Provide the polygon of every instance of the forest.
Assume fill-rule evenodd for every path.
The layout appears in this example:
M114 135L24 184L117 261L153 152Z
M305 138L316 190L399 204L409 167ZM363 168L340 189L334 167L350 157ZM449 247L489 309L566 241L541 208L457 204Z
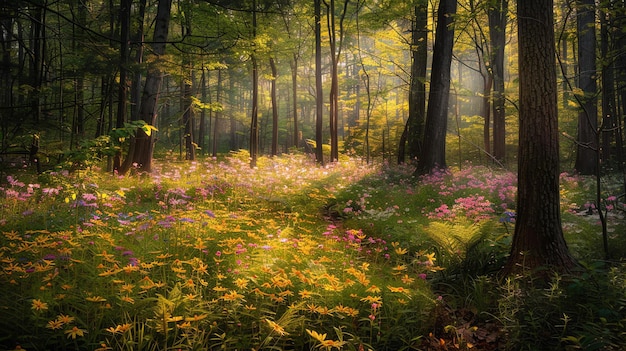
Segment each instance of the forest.
M616 0L166 0L13 0L0 2L1 59L0 78L0 350L621 350L626 348L626 254L624 127L626 111L626 2Z

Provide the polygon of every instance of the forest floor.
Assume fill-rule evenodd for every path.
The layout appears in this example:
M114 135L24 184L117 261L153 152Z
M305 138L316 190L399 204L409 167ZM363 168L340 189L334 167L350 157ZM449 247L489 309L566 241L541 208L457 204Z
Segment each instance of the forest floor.
M0 349L55 350L332 350L485 350L528 349L620 349L626 345L626 269L620 260L604 260L601 228L594 203L593 180L566 174L561 175L563 223L569 248L586 270L579 275L555 275L548 281L537 281L531 274L505 278L496 275L507 258L515 221L516 178L512 172L470 165L414 180L408 166L367 165L355 158L320 167L304 154L260 159L256 168L249 168L245 151L217 159L181 163L171 155L157 161L153 174L116 177L96 169L71 172L60 170L37 175L21 169L4 176L0 187L0 308L2 312ZM626 247L622 205L615 182L605 181L602 208L609 219L607 233L612 257L622 257Z

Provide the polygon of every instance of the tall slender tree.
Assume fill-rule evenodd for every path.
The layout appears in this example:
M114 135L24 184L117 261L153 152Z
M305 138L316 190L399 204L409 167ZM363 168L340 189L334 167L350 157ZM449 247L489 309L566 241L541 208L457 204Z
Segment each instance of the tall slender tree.
M250 167L256 167L258 155L259 141L258 105L258 93L259 87L258 64L255 50L254 48L251 54L252 70L252 102L251 113L250 136L249 146L250 148ZM253 0L252 11L252 36L253 40L256 40L257 30L257 0Z
M321 0L314 0L314 13L315 49L315 85L316 117L315 121L316 129L315 135L316 147L315 153L317 162L324 165L323 150L323 99L322 76L321 45Z
M349 0L344 0L342 8L339 17L339 31L337 34L337 19L335 5L335 0L330 0L329 3L325 1L327 9L327 23L329 38L329 42L331 65L331 85L329 97L330 106L329 113L330 138L331 140L330 160L333 162L338 160L338 137L339 103L338 99L339 91L339 80L338 67L342 49L343 39L345 33L344 28L344 23L347 13Z
M271 70L272 75L271 80L271 84L270 93L272 108L272 131L271 154L272 156L276 156L278 153L278 114L278 104L276 82L278 76L276 64L274 57L270 57L269 62Z
M526 0L517 2L518 39L519 51L519 125L518 174L517 215L511 251L508 261L504 268L505 274L544 267L566 271L572 269L576 264L569 251L563 236L561 221L559 183L559 140L557 104L557 94L553 4L553 0Z
M506 155L506 124L504 67L506 36L506 31L508 15L508 0L493 0L488 8L488 13L490 44L490 53L491 57L490 62L493 81L493 96L492 100L493 114L493 157L500 162L504 162Z
M457 0L441 0L438 9L436 33L433 53L431 79L424 137L424 146L416 168L415 175L424 175L438 168L446 168L445 148L447 129L450 82L450 70L454 37L454 17L456 13Z
M595 174L596 170L598 154L597 133L598 124L597 103L596 64L595 9L595 0L579 0L576 7L577 13L578 57L579 70L578 85L583 94L578 98L581 103L580 110L578 114L578 126L577 149L575 168L580 174L589 175Z

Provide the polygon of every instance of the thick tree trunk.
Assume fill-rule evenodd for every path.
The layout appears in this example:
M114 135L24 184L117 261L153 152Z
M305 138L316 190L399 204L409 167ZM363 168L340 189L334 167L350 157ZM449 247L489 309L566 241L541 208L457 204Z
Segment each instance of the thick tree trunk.
M426 116L426 81L428 42L428 0L421 0L414 6L414 15L415 17L412 30L412 57L411 76L409 96L409 114L406 124L406 139L409 146L409 153L410 163L416 162L419 157L422 150L424 131Z
M555 49L553 22L553 4L551 0L527 0L517 2L520 92L518 174L517 217L510 256L503 272L507 274L529 271L542 267L565 271L575 267L575 261L570 255L562 232L561 221L559 183L559 133L558 128Z
M578 115L577 158L576 159L575 168L580 174L587 175L591 175L596 173L596 169L598 153L597 136L597 128L598 124L597 109L596 57L595 18L595 4L594 0L580 0L577 4L577 21L578 47L579 76L578 85L584 95L580 97L582 105Z
M425 128L423 152L420 156L415 175L424 175L438 168L446 168L445 149L447 129L450 80L450 70L454 37L454 16L456 12L457 4L456 0L441 0L439 5L431 75L431 80Z
M132 166L143 172L150 172L152 168L152 159L154 144L154 133L147 133L142 129L138 129L135 136L131 140L130 150L127 158L124 163L120 168L120 173L125 173ZM157 65L152 65L148 70L145 84L142 96L139 117L149 125L153 126L156 125L158 101L163 75ZM157 56L162 56L165 52L165 48L169 30L169 25L171 4L172 0L159 0L152 47L152 52Z

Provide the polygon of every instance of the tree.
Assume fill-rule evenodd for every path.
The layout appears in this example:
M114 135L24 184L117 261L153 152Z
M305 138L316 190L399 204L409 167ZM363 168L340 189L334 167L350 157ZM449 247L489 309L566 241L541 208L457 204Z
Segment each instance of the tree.
M577 3L577 17L578 53L579 72L578 85L583 94L579 98L581 104L578 119L577 153L576 158L575 168L580 174L587 175L592 175L596 173L598 153L597 134L597 127L598 123L597 116L597 98L596 65L595 10L595 0L579 0Z
M315 153L317 162L324 165L323 152L323 102L322 79L321 47L321 0L315 0L314 5L314 13L315 49L315 85L316 117L315 121L316 129L315 135L316 147Z
M125 173L134 164L139 170L147 172L151 171L154 142L150 127L138 129L135 136L131 140L128 156L124 163L120 168L120 173ZM152 126L156 125L159 94L163 77L160 67L156 65L151 65L148 70L142 96L139 116L148 126ZM153 38L151 43L152 51L157 57L164 55L169 31L170 12L172 0L159 0L158 5Z
M418 158L421 152L426 116L426 81L428 42L428 0L419 0L414 7L414 18L411 36L411 50L412 56L411 71L409 93L409 114L407 119L405 128L406 140L409 146L409 154L410 162L415 162ZM399 160L404 161L404 152L399 152ZM403 149L405 142L399 143Z
M338 103L339 87L338 66L342 48L344 33L344 21L346 17L349 0L344 0L343 7L339 20L339 38L337 38L337 34L335 8L335 0L330 0L330 3L325 2L327 9L327 24L329 36L329 43L331 63L331 84L329 101L330 103L330 109L329 118L331 146L330 157L331 162L338 161L338 122L339 108Z
M258 156L259 138L258 111L258 93L259 87L258 66L255 49L254 48L251 54L252 70L252 99L251 114L250 137L250 154L251 158L250 165L251 168L256 167L257 160ZM257 34L257 1L253 0L252 17L252 37L255 41Z
M507 274L544 267L562 271L571 270L576 264L569 251L563 236L561 221L559 190L559 139L557 105L557 95L553 4L553 0L527 0L517 2L519 61L519 125L518 174L517 215L511 252L503 272Z
M493 155L495 159L501 162L505 160L506 152L505 103L505 91L504 70L505 46L506 42L505 37L508 15L508 0L493 0L488 9L490 48L491 57L490 61L493 80L493 97L492 101L493 111Z
M438 9L436 33L433 53L431 79L424 137L424 146L416 168L415 175L424 175L437 168L446 168L445 147L447 128L450 81L450 70L454 37L454 20L457 4L456 0L441 0Z

